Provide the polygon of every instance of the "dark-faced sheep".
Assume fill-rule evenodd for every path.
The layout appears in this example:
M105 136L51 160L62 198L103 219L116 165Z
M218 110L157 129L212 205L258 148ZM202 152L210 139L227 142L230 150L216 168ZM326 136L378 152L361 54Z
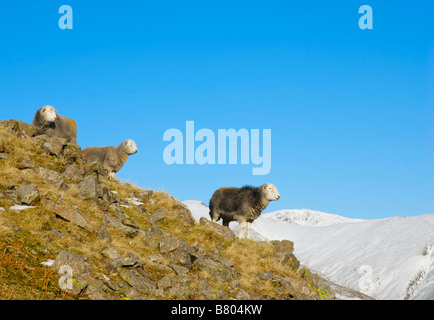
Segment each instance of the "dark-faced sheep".
M136 143L132 140L129 139L122 142L119 146L101 147L88 147L83 150L83 154L86 160L86 163L94 162L95 161L100 164L101 168L106 171L107 171L108 177L112 179L115 178L115 173L119 171L123 166L126 162L129 156L133 154L137 153L137 148Z
M63 138L72 143L77 144L76 138L77 136L77 125L75 121L58 114L54 107L48 105L44 106L37 111L34 117L32 124L37 127L36 135L40 135L44 134L50 137L56 137Z
M237 221L240 225L239 239L244 238L245 229L247 224L247 238L250 238L250 231L252 222L258 217L268 204L271 201L279 200L280 196L279 193L274 185L270 183L266 183L259 187L243 186L245 187L239 188L229 187L221 188L214 192L209 204L210 212L210 216L213 222L217 222L221 218L223 221L223 225L228 227L231 221Z

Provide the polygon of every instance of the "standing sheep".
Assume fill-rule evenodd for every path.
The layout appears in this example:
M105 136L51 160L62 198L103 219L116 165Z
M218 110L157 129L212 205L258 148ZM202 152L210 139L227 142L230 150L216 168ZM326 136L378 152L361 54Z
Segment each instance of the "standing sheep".
M86 160L86 164L95 161L100 164L100 165L103 170L107 170L108 178L115 178L115 173L119 171L123 166L126 162L130 154L131 155L137 153L137 148L136 143L132 140L129 139L122 142L119 146L101 147L88 147L83 150L83 154Z
M245 229L247 223L247 238L250 238L250 231L252 222L258 217L268 204L271 201L279 200L280 196L279 193L274 185L270 183L266 183L259 187L245 186L241 188L237 188L231 187L221 188L214 192L209 204L210 212L210 216L213 222L217 222L221 217L223 220L223 225L228 227L231 221L237 221L240 225L239 239L244 238Z
M40 135L45 134L49 137L54 137L65 138L69 142L77 144L76 138L77 136L77 125L75 121L71 119L62 116L58 114L54 107L48 105L44 106L37 111L34 117L32 124L37 127L36 135Z

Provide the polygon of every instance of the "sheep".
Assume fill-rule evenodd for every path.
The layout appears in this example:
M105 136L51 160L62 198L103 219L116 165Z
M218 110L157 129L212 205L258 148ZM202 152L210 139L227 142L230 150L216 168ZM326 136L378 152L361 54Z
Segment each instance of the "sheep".
M213 222L217 222L221 218L223 221L223 226L229 227L229 223L232 221L237 221L240 225L239 237L240 239L244 238L245 229L247 224L247 238L250 239L250 231L252 222L257 218L266 207L270 201L275 201L279 199L280 195L275 186L270 183L266 183L259 187L245 186L241 188L229 187L221 188L215 191L210 200L209 206L210 210L210 216Z
M39 109L34 116L32 124L37 127L36 135L40 135L45 134L49 137L56 137L63 138L72 143L77 144L77 125L75 121L60 115L52 106L46 105Z
M129 156L133 154L137 153L137 147L136 143L132 140L129 139L122 142L119 146L101 147L87 147L82 151L87 164L96 161L100 165L103 170L107 171L109 179L115 179L115 173L119 171L123 166L126 162Z

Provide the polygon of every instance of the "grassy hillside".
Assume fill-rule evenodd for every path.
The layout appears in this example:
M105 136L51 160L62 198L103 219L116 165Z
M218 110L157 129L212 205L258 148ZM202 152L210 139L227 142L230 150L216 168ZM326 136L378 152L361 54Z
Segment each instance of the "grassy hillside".
M260 242L251 240L240 240L228 229L204 219L199 223L194 221L188 209L170 195L157 190L145 190L133 185L103 178L98 172L98 166L84 164L79 146L68 144L62 140L43 136L33 137L34 131L31 125L11 120L0 122L0 299L295 299L334 299L334 293L319 277L304 269L300 270L298 261L292 253L294 244L289 241ZM59 284L62 274L57 273L62 265L72 266L72 288L61 289ZM53 266L45 266L41 262L55 260Z

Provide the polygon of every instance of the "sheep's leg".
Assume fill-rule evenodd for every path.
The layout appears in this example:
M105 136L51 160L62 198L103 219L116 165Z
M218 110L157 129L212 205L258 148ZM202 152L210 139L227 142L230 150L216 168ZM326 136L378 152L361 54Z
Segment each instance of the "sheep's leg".
M245 235L246 223L245 219L244 221L242 221L238 224L240 224L239 239L243 239Z
M250 239L250 234L252 222L247 222L247 239Z
M212 208L210 211L210 215L212 219L212 222L217 222L219 219L219 213L214 211Z

